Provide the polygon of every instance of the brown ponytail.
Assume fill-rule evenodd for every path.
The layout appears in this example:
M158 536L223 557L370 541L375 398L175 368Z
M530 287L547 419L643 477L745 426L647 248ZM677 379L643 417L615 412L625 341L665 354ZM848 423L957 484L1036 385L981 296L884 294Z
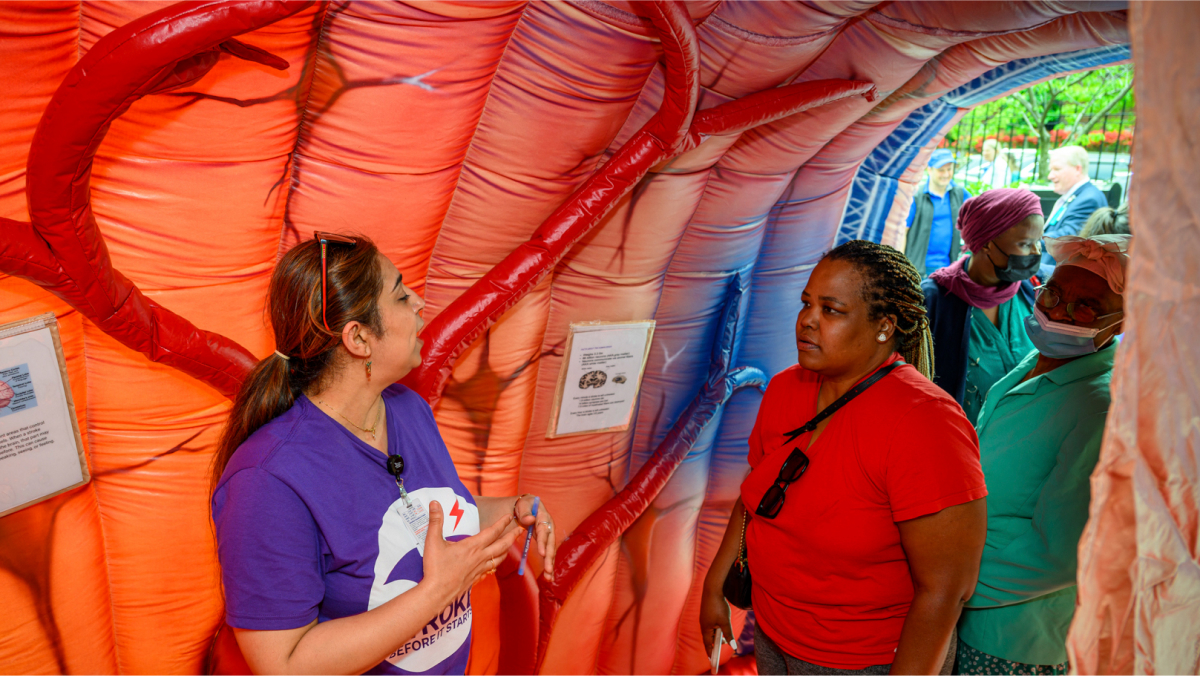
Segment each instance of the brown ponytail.
M380 336L383 330L377 301L384 283L378 260L378 249L369 238L355 236L356 245L328 243L326 257L328 302L325 312L331 331L324 328L322 317L322 263L319 243L311 240L295 246L283 256L273 272L268 291L268 308L277 351L288 358L273 353L255 367L240 389L219 443L213 466L212 487L216 486L226 466L239 446L259 428L288 410L299 396L314 387L319 387L334 363L341 340L341 328L350 321L359 321Z
M1116 209L1107 206L1099 208L1090 215L1079 235L1086 238L1099 235L1130 234L1128 211L1128 202L1122 204Z
M825 255L829 259L847 261L854 265L864 279L863 296L869 306L872 320L891 315L897 316L896 331L897 350L907 363L911 364L929 379L933 380L933 344L921 284L921 276L904 254L889 246L864 240L853 240L839 245Z

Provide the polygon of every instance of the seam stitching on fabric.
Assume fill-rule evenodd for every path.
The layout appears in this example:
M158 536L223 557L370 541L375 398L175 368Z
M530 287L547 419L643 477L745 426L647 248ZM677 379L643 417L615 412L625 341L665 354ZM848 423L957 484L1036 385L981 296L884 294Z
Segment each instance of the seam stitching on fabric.
M429 285L436 258L436 253L444 232L446 219L456 203L461 183L462 176L475 145L480 125L488 111L494 91L496 79L504 63L513 40L525 20L527 10L530 5L527 1L520 11L520 16L514 24L488 83L488 90L471 134L471 138L461 160L458 164L458 175L455 179L449 202L442 216L436 237L430 250L429 259L425 272L424 295L428 296ZM468 278L460 274L446 274L447 278L477 280L481 277Z
M88 485L94 500L101 545L104 553L104 565L107 584L106 588L110 615L113 652L113 658L119 672L123 673L120 642L118 638L118 625L116 605L113 591L112 560L105 520L105 509L97 485L97 477L93 476ZM85 427L88 437L88 456L90 461L94 452L94 431L89 410L92 399L92 379L88 369L87 350L89 341L86 330L86 324L91 320L81 312L81 322L80 326L84 355L84 390L87 395L89 404L85 408Z
M123 672L120 643L117 639L118 629L117 615L112 585L112 570L109 541L105 525L104 508L94 476L88 483L88 488L94 501L100 544L104 554L105 586L109 616L109 629L112 640L112 658L118 672ZM89 375L87 354L88 342L85 327L88 320L87 315L72 307L73 311L80 312L81 322L79 326L84 378L83 390L91 402L91 385L92 379ZM75 62L71 69L80 62L82 55L82 35L84 3L80 0L78 10ZM93 448L93 432L90 413L90 405L84 405L84 428L88 436L87 451L89 465L92 458Z
M961 31L914 24L905 20L887 16L880 11L876 10L868 13L864 18L869 22L901 30L943 37L961 37L975 39L1007 35L1036 29L1051 23L1069 14L1060 15L1032 26L1016 28L999 31Z
M657 58L653 65L647 70L647 74L644 80L641 88L630 109L629 114L627 114L625 122L622 123L622 127L610 142L609 146L603 151L597 154L592 170L584 180L585 183L590 177L594 175L623 147L636 137L645 125L645 122L640 126L619 146L614 149L613 147L625 125L636 108L638 102L646 92L646 88L650 82L656 69L660 66L660 62ZM576 244L569 247L563 257L548 273L550 277L550 289L551 299L553 299L553 288L560 269L565 266L569 268L569 264L564 264L564 261L578 243L577 240ZM626 451L632 451L632 446L636 428L637 410L640 405L640 395L635 403L630 426L628 430L629 440ZM542 330L542 337L540 343L541 354L545 354L546 347L545 342L548 329L551 323L551 317L555 310L553 303L551 303L547 312L545 323ZM655 116L661 107L667 96L667 89L666 70L663 66L663 79L664 83L662 100L659 103L659 108L654 110L647 122ZM659 175L648 170L641 180L631 188L630 192L631 200L633 192L637 190L637 185L644 181L652 181L654 177ZM532 424L533 412L536 408L538 397L537 391L535 390L529 416L529 425L528 429L533 430ZM519 487L524 465L523 461L524 447L522 450L522 461L519 466L517 475ZM648 36L652 43L657 42L661 51L661 39L655 40L653 36ZM538 372L540 375L541 364L541 360L539 356L537 366ZM627 465L626 481L629 478ZM568 197L568 198L575 193L573 190ZM526 435L526 441L529 437L528 431ZM565 353L562 358L568 358ZM597 655L597 665L599 660L599 655ZM595 231L593 228L588 234ZM654 312L657 313L657 304ZM616 204L612 207L615 211ZM665 271L663 278L665 281ZM659 296L661 300L661 290ZM673 251L672 258L675 256ZM571 4L579 4L575 2ZM598 225L595 227L602 227Z
M326 41L331 21L328 3L323 3L320 10L322 14L320 27L313 45L312 67L308 75L307 86L302 82L297 85L304 89L304 103L298 116L296 137L289 155L289 160L285 168L287 185L287 191L284 200L282 219L276 251L276 261L282 258L284 241L287 230L291 202L299 179L298 168L302 143L305 136L313 86L321 57L321 44Z
M570 0L569 4L586 13L607 23L631 30L645 32L648 28L652 31L652 23L635 14L621 10L599 0Z
M785 37L765 35L748 30L719 17L715 13L704 21L705 28L710 27L714 30L751 43L771 47L784 47L808 44L818 41L832 34L836 35L849 25L849 20L842 21L833 27L820 32L802 36Z
M709 20L716 16L721 9L725 5L725 0L718 0L717 3L709 13L702 18L699 22L694 25L697 35L698 42L703 44L703 40L700 35L701 29L706 28Z
M91 198L91 170L99 153L100 144L96 140L106 136L112 124L129 109L118 112L114 111L109 113L104 124L93 131L88 143L88 147L96 146L89 162L76 162L73 168L73 177L77 179L83 172L83 167L87 165L89 174L89 184L87 194L82 205L77 204L75 190L69 190L66 199L69 209L73 213L84 207L90 212L94 228L99 235L100 246L107 252L107 245L95 219L95 213ZM81 273L77 270L60 264L64 274L80 289L85 289L97 283L111 312L98 312L95 304L85 293L83 301L95 314L110 318L128 299L128 294L123 298L110 297L110 292L114 290L111 286L100 282L95 266L84 268ZM139 31L128 36L98 57L93 68L103 70L103 66L117 50L164 25L166 21L160 18L154 23L144 27ZM74 219L72 218L69 233L73 242L77 244L80 252L87 252L88 248L84 245ZM51 111L54 101L53 96L42 116ZM199 12L201 8L193 8L186 16ZM88 75L82 75L76 85L85 81ZM55 257L61 259L56 251L51 249ZM82 4L79 24L82 25ZM77 67L81 57L72 68ZM135 92L145 86L144 82ZM81 283L80 278L84 278L85 283ZM111 254L109 264L112 268ZM168 69L164 67L157 72ZM173 68L174 63L168 67Z
M78 19L76 29L77 33L76 38L76 51L75 56L76 60L72 67L81 60L82 42L83 9L83 1L80 0L78 4Z
M428 297L432 272L436 261L436 253L441 241L445 228L446 220L455 204L460 190L462 176L475 145L480 125L488 112L494 92L496 80L504 64L515 37L526 19L526 14L530 5L528 1L520 10L520 15L514 23L488 82L488 90L473 127L467 148L458 164L458 174L454 181L450 199L437 230L437 234L431 247L424 277L424 297ZM523 445L516 475L516 485L520 486L521 470L525 450ZM456 273L446 273L445 279L469 279L463 275ZM489 332L491 327L486 327L479 338ZM453 363L448 363L451 373L453 373ZM436 420L436 413L431 409L431 416ZM453 299L442 310L448 309ZM481 277L474 277L472 283Z

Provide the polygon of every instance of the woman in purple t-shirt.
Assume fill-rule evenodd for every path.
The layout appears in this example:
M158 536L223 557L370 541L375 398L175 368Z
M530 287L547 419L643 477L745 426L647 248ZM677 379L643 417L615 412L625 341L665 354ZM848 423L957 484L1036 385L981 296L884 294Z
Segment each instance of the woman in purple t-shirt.
M226 617L251 668L257 673L465 673L470 646L472 585L494 570L523 528L534 525L546 577L552 575L554 555L553 521L545 507L532 516L532 497L474 497L461 483L426 402L397 382L420 363L423 300L405 286L396 267L366 238L317 233L315 240L294 246L278 263L269 286L269 307L277 350L256 366L240 391L218 449L212 505L226 602Z

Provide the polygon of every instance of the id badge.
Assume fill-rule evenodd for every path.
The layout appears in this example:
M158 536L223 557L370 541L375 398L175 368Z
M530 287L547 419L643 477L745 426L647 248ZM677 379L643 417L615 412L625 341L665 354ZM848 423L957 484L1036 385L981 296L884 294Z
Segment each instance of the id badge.
M400 502L396 503L396 509L402 517L403 522L415 539L419 554L423 557L425 541L429 523L429 516L427 510L420 500L414 497L407 506Z

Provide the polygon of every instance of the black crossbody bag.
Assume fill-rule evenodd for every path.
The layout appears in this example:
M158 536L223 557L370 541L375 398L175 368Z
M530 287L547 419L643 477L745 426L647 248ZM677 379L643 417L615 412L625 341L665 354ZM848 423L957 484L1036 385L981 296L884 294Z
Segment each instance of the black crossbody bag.
M744 510L738 555L727 574L723 586L723 594L730 604L741 609L749 609L751 605L752 578L748 563L745 534L749 516ZM802 476L810 461L800 448L796 447L781 468L779 476L764 496L755 515L773 519L782 507L783 497L788 486ZM801 427L787 433L785 444L790 443L803 434L814 431L819 424L895 369L905 364L904 360L899 360L879 369L867 379L855 386Z

